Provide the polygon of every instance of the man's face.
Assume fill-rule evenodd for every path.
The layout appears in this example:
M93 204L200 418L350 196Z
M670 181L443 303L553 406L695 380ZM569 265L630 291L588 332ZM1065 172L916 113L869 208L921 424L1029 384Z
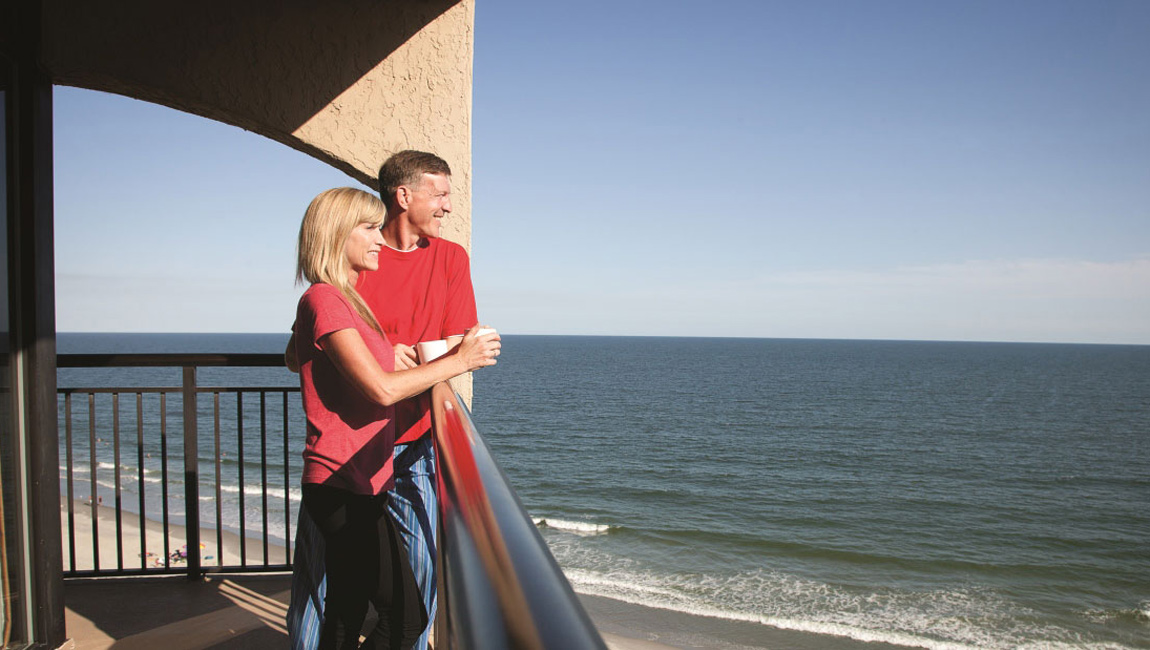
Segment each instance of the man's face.
M439 237L440 221L452 208L450 200L450 181L447 176L427 173L423 175L419 183L409 188L407 209L409 222L421 237Z

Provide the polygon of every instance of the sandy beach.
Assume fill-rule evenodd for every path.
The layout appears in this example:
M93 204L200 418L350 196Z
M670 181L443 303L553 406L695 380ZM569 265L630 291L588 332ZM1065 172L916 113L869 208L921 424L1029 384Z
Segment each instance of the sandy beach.
M122 510L119 526L124 533L117 563L117 525L115 508L97 503L95 510L87 500L73 499L74 549L69 548L69 518L66 498L61 500L61 522L64 571L79 570L122 568L127 570L168 566L175 568L186 567L186 527L169 522L166 549L162 522L146 518L142 541L138 514ZM248 565L265 563L262 538L248 536L243 545L238 534L206 527L200 527L201 566L239 565L243 546ZM273 564L290 564L290 558L282 545L269 540L267 562ZM97 548L93 541L93 521L97 532L99 565L96 564Z

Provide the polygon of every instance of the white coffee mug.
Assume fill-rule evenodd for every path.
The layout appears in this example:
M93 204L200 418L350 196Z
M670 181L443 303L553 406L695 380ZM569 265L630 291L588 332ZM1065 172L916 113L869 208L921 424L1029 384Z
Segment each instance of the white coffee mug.
M416 343L416 349L419 361L421 364L429 362L445 354L448 349L446 340L435 340Z

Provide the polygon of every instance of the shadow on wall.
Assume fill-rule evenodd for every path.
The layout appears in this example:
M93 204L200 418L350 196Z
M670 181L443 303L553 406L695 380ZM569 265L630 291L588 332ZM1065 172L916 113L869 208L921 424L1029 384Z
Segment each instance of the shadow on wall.
M460 0L430 0L382 2L367 0L322 3L278 1L165 3L152 0L125 0L111 3L44 0L44 62L51 72L53 83L122 94L274 136L267 128L290 135L425 26L457 4Z

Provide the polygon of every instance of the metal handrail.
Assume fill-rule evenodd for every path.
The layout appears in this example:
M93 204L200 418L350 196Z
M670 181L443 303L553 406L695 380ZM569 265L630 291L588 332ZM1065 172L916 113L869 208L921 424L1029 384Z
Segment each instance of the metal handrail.
M432 388L432 411L437 463L437 478L440 508L443 591L440 596L440 616L448 648L488 649L606 648L602 639L487 446L458 395L444 382Z
M57 368L137 367L283 367L285 358L282 354L262 353L240 353L230 354L208 353L148 353L144 354L129 353L125 354L57 354Z

